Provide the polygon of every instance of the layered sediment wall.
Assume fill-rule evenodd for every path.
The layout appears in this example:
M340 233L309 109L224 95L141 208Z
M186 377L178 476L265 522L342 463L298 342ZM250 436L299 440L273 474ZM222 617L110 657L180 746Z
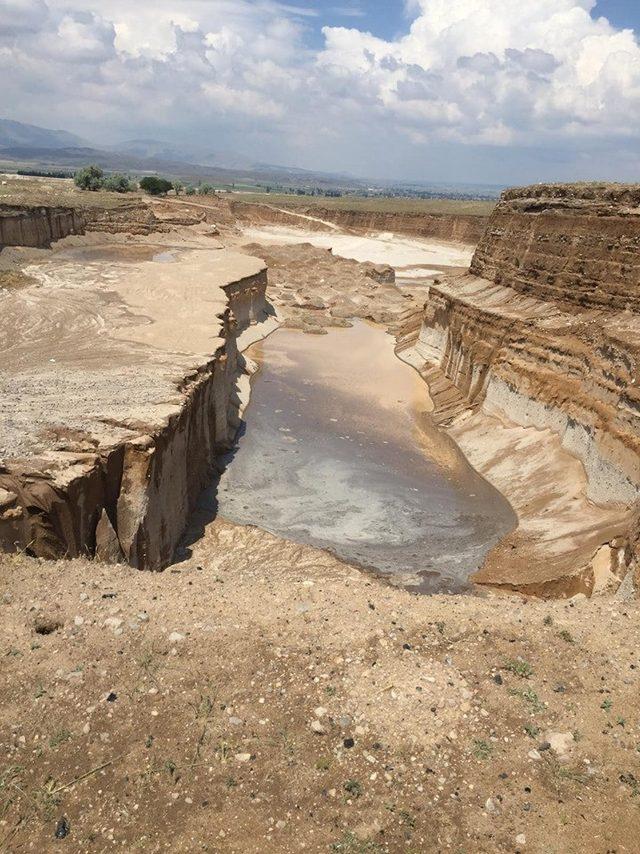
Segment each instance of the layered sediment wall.
M638 312L640 308L640 185L538 185L505 192L479 244L471 265L473 274L539 298L587 308Z
M81 212L73 208L0 205L0 252L4 246L22 246L38 248L49 247L53 242L73 234L84 234L85 226L85 219Z
M467 215L429 214L414 212L390 212L325 208L314 206L295 206L289 210L274 205L231 201L230 206L234 214L253 223L262 222L299 226L303 217L305 228L324 230L329 228L328 223L359 232L366 231L390 232L426 238L434 238L462 243L477 244L484 232L488 218L481 215Z
M521 518L520 543L491 556L476 580L544 593L581 589L590 593L597 585L593 559L606 563L606 570L619 578L633 562L632 509L640 493L640 317L634 312L639 289L640 187L589 187L580 185L526 188L505 193L475 254L469 274L440 281L431 287L420 322L409 323L399 346L430 382L437 416L448 425L471 459L510 496L516 492L515 506ZM511 445L511 462L501 458L497 436L505 438L508 424L521 428L533 445L548 445L547 473L534 472L524 459L522 473L540 492L518 491L517 448ZM570 459L580 462L572 485L553 491ZM530 565L525 568L516 551L524 549ZM483 429L492 418L493 433Z
M129 201L110 208L86 205L69 207L18 205L0 205L0 252L4 247L19 246L38 248L48 248L55 242L71 235L83 235L88 231L115 234L145 235L167 232L175 225L193 225L205 217L197 212L162 219L156 216L149 204L141 200Z
M144 267L144 275L151 276L153 288L140 290L147 300L136 294L136 311L142 310L141 346L149 348L149 323L159 326L156 338L162 343L171 332L162 325L175 312L172 328L181 337L154 355L135 346L122 374L113 341L105 349L104 382L110 400L117 384L123 396L140 394L148 379L135 380L136 362L161 379L159 394L148 403L148 420L141 419L136 399L131 400L130 415L114 417L96 389L92 389L97 401L89 407L86 429L72 429L75 413L70 408L66 426L55 425L61 414L51 414L51 426L39 427L38 446L34 453L0 460L0 546L6 550L20 548L33 555L50 558L92 555L111 561L123 561L142 569L160 569L169 564L202 489L211 481L218 456L230 448L239 424L242 402L237 384L245 366L237 345L238 335L266 317L266 267L255 259L215 252L183 269L167 270L167 265L156 265L157 271ZM201 353L210 340L219 344L201 361L182 354L182 363L193 366L167 386L165 379L167 359L175 361L175 373L182 371L176 351ZM135 341L138 327L131 327L132 308L126 308L125 326L115 328L113 335ZM210 288L199 285L205 300L194 302L194 281L212 279ZM121 274L127 290L136 288L134 278L139 266ZM168 314L158 302L174 300ZM202 313L214 306L209 318ZM147 368L152 358L158 364ZM114 276L110 288L118 285Z

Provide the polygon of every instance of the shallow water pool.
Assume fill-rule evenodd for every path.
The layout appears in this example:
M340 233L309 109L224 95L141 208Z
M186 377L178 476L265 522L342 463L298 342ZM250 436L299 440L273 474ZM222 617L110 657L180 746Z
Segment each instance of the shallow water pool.
M336 329L321 337L283 329L253 347L249 354L261 367L252 380L252 395L236 450L229 456L215 496L218 514L236 523L253 524L285 538L331 550L339 557L393 578L397 582L425 592L462 589L493 544L516 525L516 517L507 501L468 465L454 444L432 424L429 415L430 404L426 385L414 371L395 356L393 339L379 328L360 321L352 329Z

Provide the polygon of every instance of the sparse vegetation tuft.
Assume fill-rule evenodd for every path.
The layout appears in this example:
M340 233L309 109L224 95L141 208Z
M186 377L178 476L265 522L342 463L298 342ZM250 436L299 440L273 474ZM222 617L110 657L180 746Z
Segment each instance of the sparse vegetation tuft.
M473 748L472 752L476 759L483 760L489 759L492 754L493 750L492 744L484 740L475 740L473 743Z
M512 659L505 664L504 668L518 677L528 679L533 675L534 670L531 664L522 659Z

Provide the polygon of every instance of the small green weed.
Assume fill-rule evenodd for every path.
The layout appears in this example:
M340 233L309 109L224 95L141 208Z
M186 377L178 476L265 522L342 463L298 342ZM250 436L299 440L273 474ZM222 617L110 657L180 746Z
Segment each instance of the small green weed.
M355 799L359 798L362 794L362 789L361 785L358 781L354 780L348 780L344 785L344 789L349 795Z
M68 730L63 728L55 732L50 738L48 743L50 748L54 749L58 747L67 741L72 737L72 733Z
M512 659L505 664L504 668L518 677L528 679L533 675L534 670L531 664L522 659Z
M475 757L480 760L484 760L489 759L493 752L493 748L491 744L484 740L474 740L472 752Z

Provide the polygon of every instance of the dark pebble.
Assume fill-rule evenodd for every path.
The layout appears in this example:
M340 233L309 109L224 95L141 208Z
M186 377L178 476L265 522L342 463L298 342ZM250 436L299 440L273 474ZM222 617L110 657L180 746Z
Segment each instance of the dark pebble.
M493 680L497 685L501 685L503 684L503 680L500 674L496 674L493 678Z
M349 737L344 739L343 743L344 747L349 749L354 747L355 742L353 738Z
M63 839L69 834L70 830L70 825L66 817L62 816L64 817L60 818L56 826L55 833L55 838L59 839Z
M113 692L110 692L107 697L106 700L108 702L115 702L117 698L117 694Z

